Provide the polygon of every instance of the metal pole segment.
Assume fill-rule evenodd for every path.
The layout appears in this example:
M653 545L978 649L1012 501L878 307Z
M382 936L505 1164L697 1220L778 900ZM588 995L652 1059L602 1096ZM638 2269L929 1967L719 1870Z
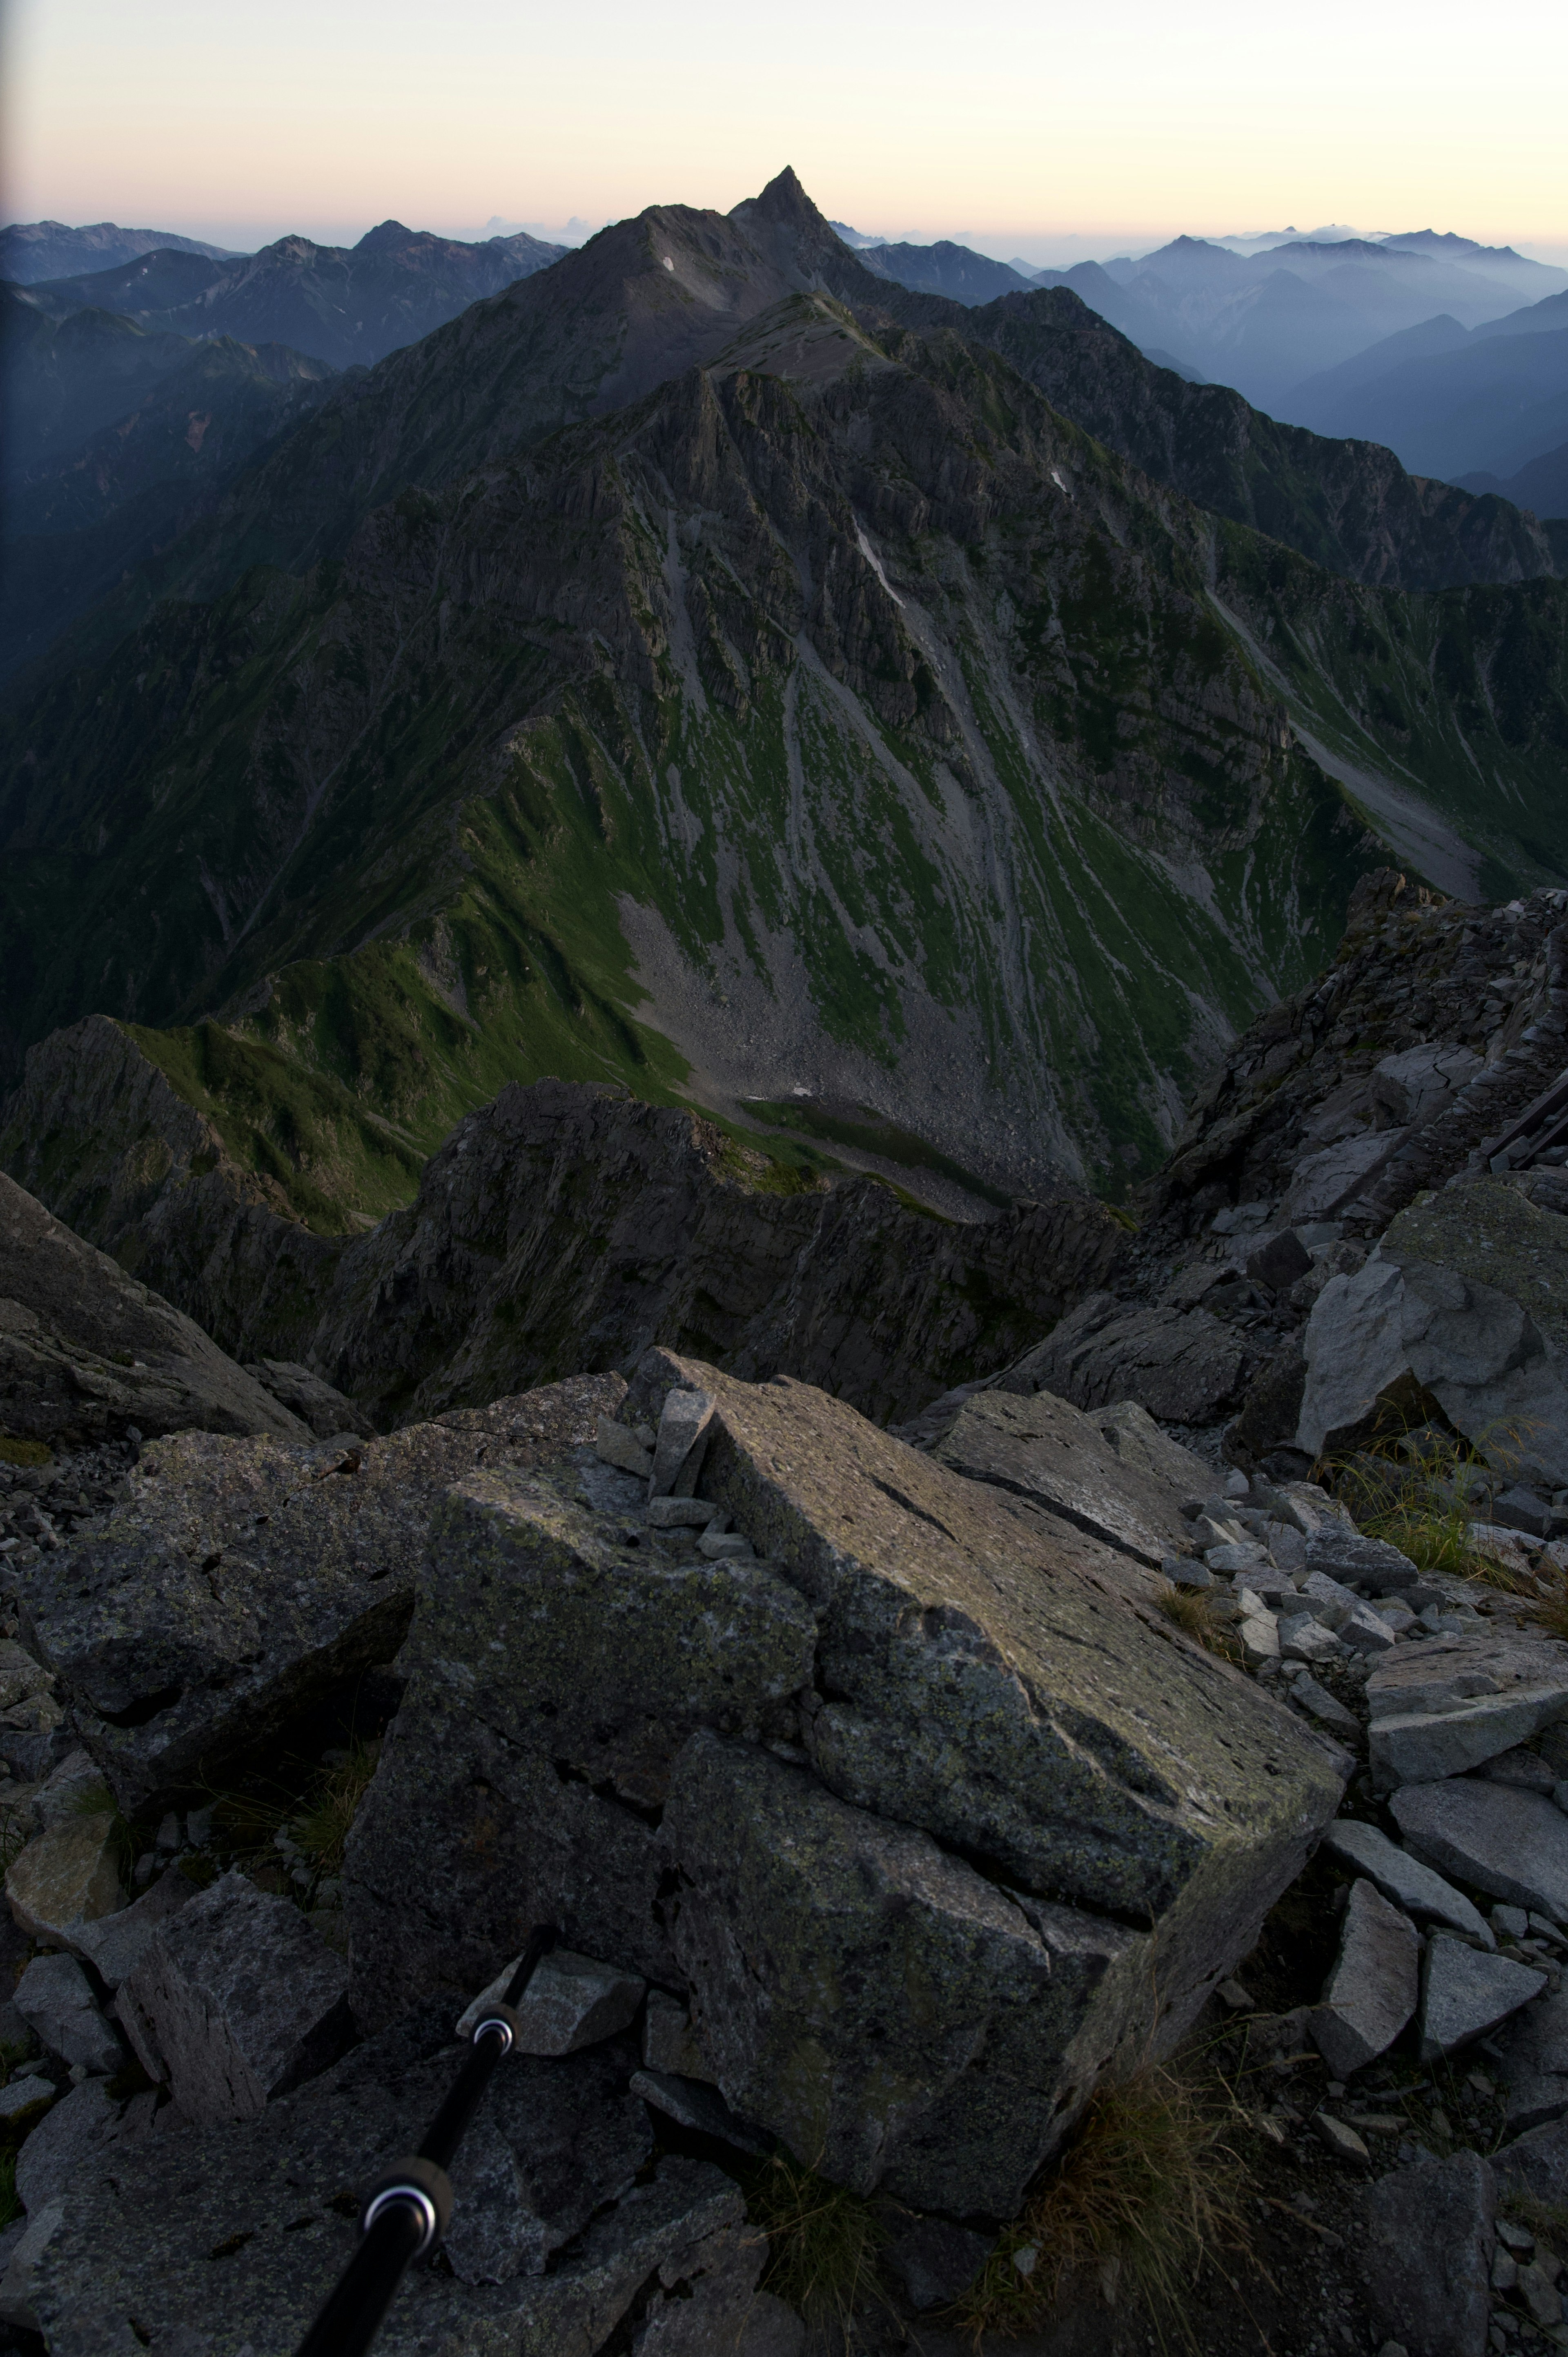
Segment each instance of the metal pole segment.
M397 2172L373 2192L362 2220L362 2240L298 2348L297 2357L360 2357L371 2347L412 2260L433 2250L440 2236L431 2231L431 2222L451 2200L443 2172L449 2169L497 2065L513 2044L512 2026L505 2018L523 1995L539 1963L558 1943L555 1928L542 1925L533 1932L500 2007L478 2023L467 2060L420 2144L414 2162L428 2164L427 2182L400 2183ZM422 2173L404 2161L401 2173L416 2181Z

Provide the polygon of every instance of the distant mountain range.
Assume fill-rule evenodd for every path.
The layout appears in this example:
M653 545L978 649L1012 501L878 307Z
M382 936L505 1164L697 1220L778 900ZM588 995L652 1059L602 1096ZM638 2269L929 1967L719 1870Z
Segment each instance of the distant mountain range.
M1505 482L1485 473L1462 478L1462 487L1481 494L1496 494L1546 519L1568 518L1568 440L1530 461Z
M166 231L124 228L109 222L77 228L48 221L11 225L0 231L0 278L19 285L109 269L150 253L170 251L218 259L231 258L226 249Z
M249 256L215 259L187 248L136 255L88 275L33 281L21 297L57 320L86 308L106 311L132 320L145 331L192 338L223 335L248 343L279 342L337 367L372 363L401 345L416 340L476 301L554 262L567 250L521 233L467 243L407 229L391 220L371 230L352 248L322 247L303 237L286 237Z
M1028 1191L1067 1168L1114 1188L1160 1157L1193 1076L1251 1011L1321 963L1358 874L1394 855L1440 888L1492 894L1568 871L1568 537L1491 499L1412 479L1387 450L1274 424L1230 389L1164 371L1061 285L968 306L879 274L841 242L789 172L730 214L652 207L384 358L289 396L315 405L201 492L190 524L114 584L9 686L0 746L0 1060L92 1009L115 1016L280 1205L339 1228L407 1196L411 1168L466 1107L543 1071L711 1106L741 1135L811 1125L819 1099L841 1106L819 1138L902 1140L993 1191ZM107 532L127 510L106 440L85 464L31 476L34 521ZM207 394L193 385L160 410L153 384L127 436L171 457Z

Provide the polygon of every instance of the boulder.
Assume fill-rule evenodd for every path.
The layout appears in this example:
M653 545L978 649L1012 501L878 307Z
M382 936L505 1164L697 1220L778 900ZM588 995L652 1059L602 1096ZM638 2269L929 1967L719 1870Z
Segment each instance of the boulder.
M1181 1512L1183 1502L1208 1488L1208 1470L1197 1458L1167 1443L1169 1457L1186 1460L1155 1472L1129 1448L1112 1447L1097 1418L1045 1391L1027 1395L994 1390L978 1394L962 1405L945 1437L931 1451L936 1459L967 1479L991 1483L1032 1511L1064 1521L1153 1569L1168 1555L1190 1544L1190 1526Z
M19 1978L13 2000L18 2012L46 2050L69 2064L84 2066L91 2072L108 2075L119 2071L126 2057L113 2029L104 2019L81 1964L70 1955L55 1953L35 1956Z
M1542 1795L1509 1786L1461 1778L1437 1783L1407 1784L1393 1793L1389 1805L1409 1849L1427 1864L1505 1901L1538 1910L1559 1921L1568 1920L1568 1818Z
M30 1936L71 1944L78 1929L121 1908L124 1899L119 1869L120 1835L113 1812L105 1810L61 1817L25 1846L5 1873L5 1894L15 1921Z
M1490 2273L1495 2245L1497 2183L1484 2160L1468 2149L1444 2159L1418 2164L1387 2175L1360 2192L1359 2209L1364 2233L1357 2255L1367 2300L1378 2327L1413 2357L1484 2357L1491 2306Z
M348 1966L292 1903L261 1891L232 1870L157 1926L140 1964L120 1991L119 2014L149 2076L166 2082L185 2116L201 2124L253 2118L273 2099L334 2061L354 2033L347 1998Z
M1500 1630L1402 1646L1378 1664L1367 1680L1369 1758L1374 1779L1383 1791L1409 1783L1432 1783L1467 1772L1568 1717L1568 1645Z
M1240 1394L1249 1362L1246 1346L1234 1329L1202 1309L1173 1314L1168 1308L1122 1306L1110 1293L1093 1293L1057 1323L1048 1336L995 1381L997 1390L1026 1393L1045 1389L1089 1412L1118 1401L1133 1401L1164 1422L1199 1426L1215 1422Z
M1496 1945L1493 1932L1475 1905L1430 1867L1402 1850L1376 1826L1350 1818L1337 1818L1325 1830L1322 1849L1371 1881L1382 1895L1408 1915L1441 1923L1479 1940L1488 1950Z
M1492 2157L1491 2167L1502 2197L1523 2195L1552 2208L1568 2202L1568 2124L1558 2121L1521 2134Z
M1382 1131L1362 1131L1299 1159L1294 1167L1282 1209L1292 1222L1326 1222L1364 1190L1400 1149L1409 1133L1405 1127Z
M1515 2136L1568 2116L1568 1994L1561 1990L1539 1996L1496 2041L1501 2059L1499 2072L1506 2093L1506 2118L1509 2130Z
M1370 1880L1362 1878L1354 1883L1345 1910L1337 1957L1311 2022L1311 2032L1335 2079L1344 2080L1376 2059L1393 2042L1416 2010L1420 1940L1409 1919L1378 1891Z
M129 1498L92 1537L19 1568L18 1600L29 1643L73 1697L81 1735L127 1812L145 1813L214 1772L234 1752L270 1738L335 1684L396 1653L413 1609L414 1572L425 1551L431 1512L453 1481L488 1462L530 1463L591 1437L596 1414L614 1408L625 1388L618 1376L580 1378L373 1441L324 1444L188 1433L149 1446L131 1479ZM524 1423L542 1437L514 1437Z
M747 1562L692 1560L690 1534L654 1524L640 1482L603 1463L461 1481L438 1517L417 1614L401 1661L410 1684L349 1842L345 1878L357 2011L370 2023L443 1980L478 1986L521 1945L531 1916L549 1915L570 1943L685 1999L712 2076L733 2109L863 2188L881 2181L919 2206L1005 2212L1125 2043L1175 2040L1242 1953L1337 1800L1341 1780L1298 1723L1139 1600L1150 1575L1069 1523L1022 1512L991 1484L965 1479L803 1383L749 1384L658 1351L643 1361L625 1420L657 1429L672 1390L713 1401L699 1487L758 1552Z
M1568 1484L1568 1220L1501 1178L1477 1177L1456 1181L1396 1216L1361 1272L1329 1282L1314 1308L1303 1342L1309 1368L1297 1442L1314 1453L1341 1444L1363 1425L1378 1402L1403 1382L1434 1397L1455 1429L1477 1446L1496 1467L1552 1490Z
M113 2176L71 2195L62 2222L32 2271L37 2319L54 2357L97 2357L124 2346L229 2345L238 2319L265 2318L267 2349L295 2348L357 2243L356 2195L413 2143L447 2093L463 2057L449 2030L456 2002L445 1993L419 2016L372 2040L250 2123L190 2128L116 2146ZM413 2269L376 2341L387 2357L460 2357L503 2350L533 2357L595 2357L645 2287L674 2307L748 2298L763 2255L736 2186L710 2163L667 2156L650 2169L647 2114L624 2083L631 2060L601 2050L556 2061L513 2057L496 2074L454 2165L454 2231L446 2250L451 2270Z
M224 1353L196 1324L59 1222L38 1200L0 1172L0 1429L46 1443L99 1443L134 1428L146 1437L194 1428L215 1433L304 1437L304 1425Z
M1461 2050L1536 1997L1546 1986L1546 1975L1500 1955L1478 1952L1454 1936L1435 1932L1428 1943L1422 1975L1420 2033L1420 2058L1428 2063Z
M5 2277L0 2283L0 2323L35 2334L38 2322L33 2309L33 2277L36 2262L63 2222L66 2207L62 2199L44 2205L27 2220L25 2229L9 2253Z
M538 1964L518 2007L517 2051L536 2056L563 2056L612 2037L631 2024L642 2002L646 1984L641 1977L559 1947ZM515 1957L464 2011L456 2025L457 2037L469 2039L487 2008L501 2000L521 1960Z
M1307 1577L1325 1577L1347 1590L1380 1597L1400 1593L1418 1583L1422 1577L1416 1566L1396 1547L1359 1532L1353 1523L1327 1515L1305 1537L1305 1568Z
M631 2090L655 2110L683 2127L714 2138L752 2157L768 2158L775 2149L774 2138L735 2114L716 2086L708 2081L646 2068L632 2074Z

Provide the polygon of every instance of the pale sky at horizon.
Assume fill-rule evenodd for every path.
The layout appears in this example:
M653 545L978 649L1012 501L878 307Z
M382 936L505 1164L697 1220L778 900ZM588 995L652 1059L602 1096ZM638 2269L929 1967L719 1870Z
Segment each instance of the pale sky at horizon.
M1041 259L1144 248L1180 230L1203 236L1350 221L1366 230L1445 229L1568 263L1568 15L1561 0L1515 0L1484 22L1451 0L1326 0L1307 23L1225 0L1129 0L1096 12L980 0L959 17L924 0L894 8L799 0L788 17L699 0L658 12L618 0L574 16L482 0L447 0L438 15L403 0L271 0L265 11L212 7L210 0L11 0L5 58L3 217L156 227L246 248L290 230L340 242L384 217L475 236L491 217L546 224L618 218L656 201L730 208L789 162L827 214L876 233L968 236L985 250Z

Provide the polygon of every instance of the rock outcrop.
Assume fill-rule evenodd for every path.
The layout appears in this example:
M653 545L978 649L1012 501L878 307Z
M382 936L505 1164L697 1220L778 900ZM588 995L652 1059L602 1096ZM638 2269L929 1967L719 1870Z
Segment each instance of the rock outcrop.
M463 1480L441 1516L403 1666L411 1682L350 1842L347 1877L356 2007L372 2023L446 1979L478 1980L517 1947L528 1920L547 1912L584 1952L628 1964L690 2004L693 2033L726 2102L843 2181L956 2211L1006 2212L1116 2053L1172 2043L1241 1953L1337 1799L1339 1782L1319 1744L1228 1666L1188 1644L1147 1604L1158 1583L1133 1556L912 1450L815 1389L785 1379L757 1386L658 1351L639 1367L622 1420L653 1428L701 1394L682 1473L663 1495L600 1458L566 1473Z
M284 1438L302 1437L306 1427L267 1390L230 1360L200 1328L53 1217L44 1205L0 1173L0 1431L41 1443L92 1443L123 1437L131 1426L148 1436L195 1427L218 1434L269 1434Z

